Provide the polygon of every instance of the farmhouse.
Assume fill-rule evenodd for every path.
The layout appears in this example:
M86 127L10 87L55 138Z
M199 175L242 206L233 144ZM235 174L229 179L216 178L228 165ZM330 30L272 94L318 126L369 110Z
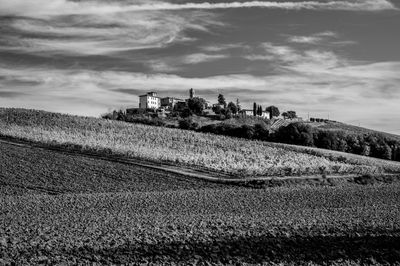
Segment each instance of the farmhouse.
M162 108L167 109L172 109L174 108L176 104L181 102L185 103L185 101L181 99L173 97L168 97L162 98L158 97L156 92L148 92L147 94L139 96L139 108L142 109L158 109Z
M178 98L172 97L164 97L166 98L161 98L161 107L164 107L166 109L174 109L175 106L180 102L186 102L183 100Z
M161 101L160 97L157 97L157 93L155 92L149 92L145 95L143 95L139 96L139 108L144 109L157 109L161 107Z
M254 113L252 109L243 109L239 111L239 114L246 116L254 116ZM262 114L257 116L259 116L265 118L270 118L270 113L265 111L262 111Z

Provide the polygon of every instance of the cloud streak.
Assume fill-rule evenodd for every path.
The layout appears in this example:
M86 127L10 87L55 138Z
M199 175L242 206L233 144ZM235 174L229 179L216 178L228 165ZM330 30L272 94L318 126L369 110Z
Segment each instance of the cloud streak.
M264 105L277 103L284 109L292 108L303 114L310 110L321 110L336 114L336 119L343 121L347 118L348 113L352 113L352 119L358 119L365 120L365 116L378 117L398 109L397 102L400 92L396 89L399 81L400 62L387 62L342 66L337 66L329 71L314 72L310 71L285 73L284 75L275 75L259 77L241 74L231 75L219 75L202 78L190 78L168 74L156 74L134 73L118 71L58 70L43 68L20 68L0 67L0 76L8 77L8 85L17 84L14 88L14 92L25 92L16 99L9 94L9 89L0 87L0 106L15 106L18 100L18 106L37 108L43 105L49 110L78 114L87 114L95 116L111 107L130 107L137 106L137 96L128 92L135 90L142 92L156 89L162 95L184 97L187 93L188 88L194 87L199 93L212 90L215 94L201 95L214 102L218 92L226 92L231 99L239 98L244 105L250 106L256 94L259 103ZM386 107L378 110L369 106L378 103ZM181 92L177 95L171 95L171 91ZM375 114L369 114L369 110L374 110ZM23 85L29 80L30 85ZM23 89L25 86L30 90ZM86 107L91 106L90 110Z
M87 4L94 8L102 4L91 2L69 2L62 0L55 0L54 3L46 0L38 0L42 5L35 2L32 6L30 2L24 1L25 5L21 4L19 0L11 3L0 0L0 16L9 14L15 17L3 20L0 29L0 50L35 54L78 55L104 55L120 53L134 50L158 48L162 48L174 43L195 41L185 35L188 30L207 32L210 25L222 25L216 21L215 15L200 11L193 11L182 14L173 14L169 12L154 11L150 12L119 12L91 13L90 8L85 9ZM68 9L69 5L76 6L90 14L74 14L73 10ZM110 3L106 6L112 7L117 4ZM42 14L48 14L42 18Z
M326 32L322 32L314 34L310 36L292 36L288 37L288 42L294 43L307 44L318 44L324 41L326 41L332 38L336 38L337 36L337 34L333 32L327 31Z
M365 53L375 58L350 57L351 49L345 45L356 43L342 40L340 36L353 36L362 49L362 43L372 39L374 47L378 45L375 41L388 41L366 30L364 36L357 36L357 31L382 20L383 14L374 12L397 9L389 0L381 0L247 1L223 3L186 3L181 0L175 0L171 3L151 0L34 0L0 0L0 56L5 55L0 62L0 106L33 108L77 114L97 116L109 108L134 107L138 105L137 94L156 89L163 96L185 97L189 88L193 87L202 96L214 103L217 93L224 93L229 101L239 98L245 107L250 107L255 100L261 105L276 104L283 110L293 109L303 116L309 111L315 116L322 117L328 113L335 114L334 119L341 121L348 119L366 121L376 120L380 117L390 117L392 121L397 121L400 110L396 99L400 98L398 74L400 69L399 57L388 58L394 62L386 62L377 55L382 53L365 45ZM310 18L309 13L300 11L332 11ZM279 18L282 11L297 11L288 13L282 25ZM212 12L218 9L243 9L233 12ZM344 18L343 24L337 25L336 20ZM355 17L353 12L365 12ZM395 27L387 27L395 34Z
M0 0L0 15L41 16L64 15L68 14L72 15L87 14L101 14L140 11L180 10L197 9L204 9L208 10L217 9L246 8L263 8L274 9L297 10L305 9L310 10L337 10L360 11L371 11L394 10L398 9L392 3L386 0L372 0L330 1L325 2L313 1L292 2L262 1L235 2L219 3L208 3L210 2L177 4L165 2L153 1L148 2L138 1L134 4L128 2L124 4L108 3L97 3L93 1L83 1L79 2L63 0L38 0L30 2L23 0Z

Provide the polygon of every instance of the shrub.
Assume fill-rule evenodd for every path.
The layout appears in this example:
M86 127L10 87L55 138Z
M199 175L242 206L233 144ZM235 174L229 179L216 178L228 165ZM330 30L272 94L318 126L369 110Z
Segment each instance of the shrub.
M257 123L259 124L255 124L254 129L254 138L260 140L268 140L269 135L269 131L267 125L264 123Z
M275 135L276 140L280 142L291 144L301 145L308 146L313 146L314 144L314 140L313 135L314 131L312 127L303 123L292 123L288 125L289 126L279 128Z
M180 115L182 118L187 118L193 115L192 111L189 109L187 108L183 110Z
M179 121L179 127L180 129L191 130L197 130L199 127L198 123L194 122L193 121L191 117L185 119L183 119Z

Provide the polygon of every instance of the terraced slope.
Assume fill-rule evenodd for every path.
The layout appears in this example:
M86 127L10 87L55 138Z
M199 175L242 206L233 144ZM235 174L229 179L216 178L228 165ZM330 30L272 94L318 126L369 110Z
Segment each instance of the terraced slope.
M400 163L343 154L339 156L331 156L331 153L323 150L311 153L309 149L295 146L291 147L264 142L260 142L181 130L126 123L99 119L71 116L32 110L16 109L0 109L0 135L27 140L53 146L93 151L99 153L114 154L156 162L170 163L186 167L198 168L221 173L225 173L242 177L322 174L320 171L337 174L372 172L400 172Z

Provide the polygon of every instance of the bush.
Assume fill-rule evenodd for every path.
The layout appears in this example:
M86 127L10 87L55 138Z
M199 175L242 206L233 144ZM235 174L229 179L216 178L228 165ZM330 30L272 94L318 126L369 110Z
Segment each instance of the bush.
M183 119L179 121L179 127L180 129L191 130L197 130L199 127L198 123L194 122L193 121L191 117L185 119Z
M314 146L314 129L310 126L303 123L292 123L288 125L289 126L279 128L275 135L275 140L281 142L291 144L307 146Z
M190 129L191 125L191 121L188 119L182 119L184 120L180 120L179 123L179 128L182 129Z
M259 124L255 124L254 129L254 138L260 140L268 140L269 135L269 131L267 125L264 123L257 123Z
M183 110L180 115L182 118L187 118L193 115L192 111L189 109L187 108Z
M364 185L371 185L376 183L376 178L373 176L369 174L367 174L357 177L354 178L354 182L357 184Z

